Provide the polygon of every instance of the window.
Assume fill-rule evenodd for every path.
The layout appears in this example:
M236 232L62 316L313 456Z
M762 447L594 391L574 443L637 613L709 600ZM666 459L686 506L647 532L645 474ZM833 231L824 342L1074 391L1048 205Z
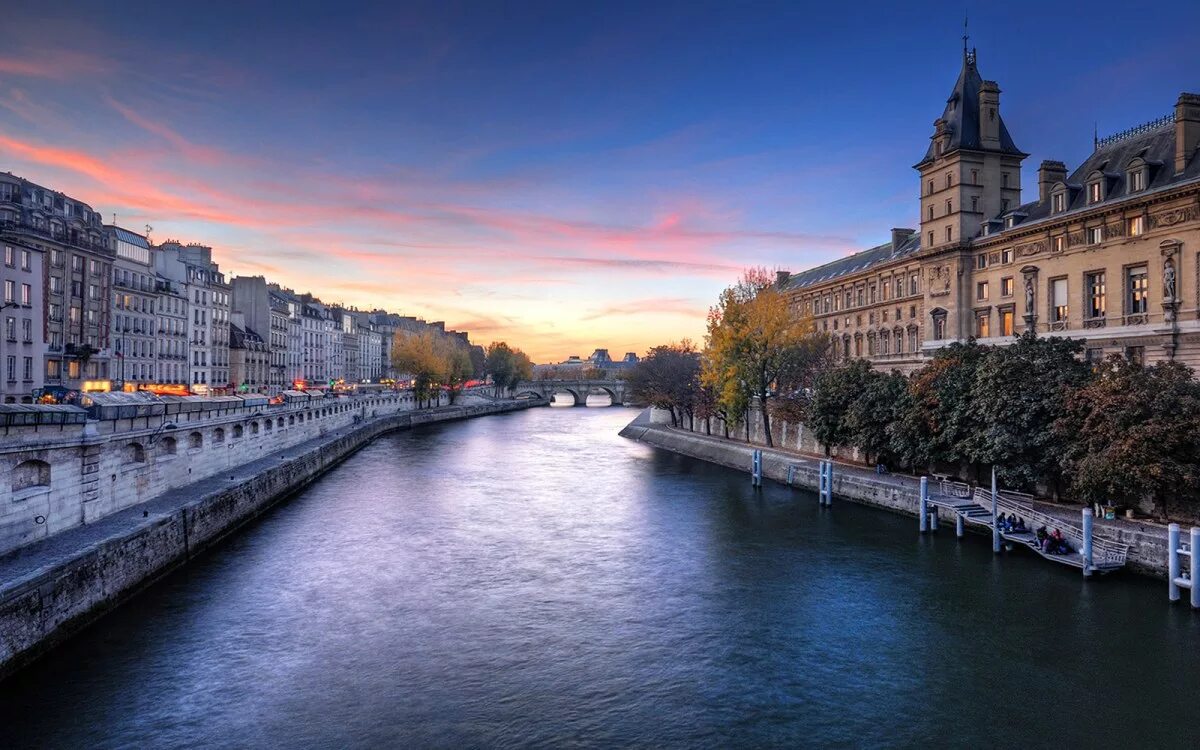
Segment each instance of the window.
M12 280L5 280L4 285L4 302L10 303L15 301L16 291L16 282Z
M1002 188L1009 188L1009 173L1002 173Z
M928 194L932 195L934 191L934 184L933 180L929 180L928 183Z
M32 330L32 319L26 318L22 320L22 327L23 341L26 343L32 343L33 339Z
M952 227L946 227L945 232L946 238L946 242L952 242L952 231L953 233Z
M1127 269L1126 285L1127 295L1126 314L1145 314L1148 310L1148 266L1137 266Z
M978 212L978 196L971 196L971 212Z
M1066 238L1064 234L1053 238L1053 251L1057 253L1065 251L1066 242Z
M1128 173L1128 191L1132 193L1145 189L1145 170L1139 167L1138 169L1132 170Z
M21 304L28 306L31 305L31 288L30 284L23 283L21 286Z
M1012 215L1005 217L1005 227L1010 228L1014 227L1016 223L1016 217Z
M6 357L6 369L7 381L12 382L16 382L16 357L11 355Z
M1011 307L1000 311L999 315L1000 319L1000 334L1006 337L1010 337L1014 335L1014 311Z
M988 281L982 281L977 283L977 288L976 299L979 301L986 301L988 298Z
M935 232L932 231L928 232L928 243L931 248L934 244L934 233Z
M971 183L977 185L978 183L978 169L971 169Z
M1062 192L1052 195L1052 211L1055 213L1060 213L1064 211L1066 207L1066 194Z
M945 319L942 315L934 319L934 337L937 341L945 338Z
M934 209L932 205L929 205L927 212L928 216L928 220L931 221L934 219Z
M945 180L946 188L949 189L953 185L952 177L952 173L947 173L945 176Z
M946 203L946 214L948 215L952 213L952 200L947 200Z
M915 273L910 275L909 284L909 295L916 295L919 289L918 285L918 281L919 275Z
M990 314L986 313L978 313L976 316L975 334L977 338L987 338L990 334L989 328L990 318Z
M976 268L980 270L986 269L988 260L986 253L982 253L976 257Z
M16 342L16 318L11 316L5 318L5 338L11 342Z
M1014 281L1013 277L1006 277L1001 279L1001 289L1000 291L1001 297L1013 297Z
M1087 274L1085 278L1087 293L1087 318L1092 319L1101 319L1105 317L1106 311L1106 274L1102 271Z
M1068 320L1069 316L1068 283L1066 278L1059 278L1051 281L1051 318L1052 322L1064 322Z
M1103 240L1103 226L1096 226L1087 228L1087 234L1088 244L1094 245L1095 244L1100 244Z
M1087 185L1088 203L1097 203L1101 201L1103 197L1103 192L1102 183L1099 181L1093 181Z
M1144 217L1138 216L1127 219L1127 233L1129 237L1138 236L1144 233Z

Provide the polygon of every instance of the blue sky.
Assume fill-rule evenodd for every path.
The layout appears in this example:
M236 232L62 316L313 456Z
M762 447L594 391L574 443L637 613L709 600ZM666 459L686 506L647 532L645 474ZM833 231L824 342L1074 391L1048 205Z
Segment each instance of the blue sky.
M965 10L982 75L999 82L1008 130L1026 152L1027 197L1042 158L1078 164L1090 151L1094 125L1104 135L1168 113L1180 91L1200 91L1199 3L1161 3L1134 10L1127 4L898 4L536 3L294 4L285 10L223 2L148 4L10 3L0 38L0 168L65 191L133 229L152 224L154 237L211 243L223 267L234 273L260 274L332 301L404 311L472 330L476 340L506 339L546 361L604 346L620 353L683 337L701 338L706 305L747 265L799 270L888 239L888 229L917 221L916 163L959 70Z

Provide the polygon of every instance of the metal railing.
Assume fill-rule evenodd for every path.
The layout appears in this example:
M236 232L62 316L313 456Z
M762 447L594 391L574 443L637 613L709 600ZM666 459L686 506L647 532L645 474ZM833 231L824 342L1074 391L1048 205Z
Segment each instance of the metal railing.
M1075 550L1081 550L1083 541L1083 533L1081 528L1065 522L1061 519L1039 511L1026 503L1033 499L1031 495L1009 491L999 491L997 499L997 508L1002 512L1013 513L1024 519L1032 532L1041 525L1051 530L1058 529ZM1098 538L1093 534L1092 545L1092 564L1098 566L1123 566L1127 560L1128 546ZM985 507L991 507L991 491L983 488L975 488L974 500Z

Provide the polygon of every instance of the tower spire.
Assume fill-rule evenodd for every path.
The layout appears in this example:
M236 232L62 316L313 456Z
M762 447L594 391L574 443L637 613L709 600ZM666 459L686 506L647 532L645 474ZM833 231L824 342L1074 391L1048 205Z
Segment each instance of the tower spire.
M968 49L969 31L968 26L969 18L967 12L964 12L964 31L962 39L963 41L963 50L964 60L968 55Z

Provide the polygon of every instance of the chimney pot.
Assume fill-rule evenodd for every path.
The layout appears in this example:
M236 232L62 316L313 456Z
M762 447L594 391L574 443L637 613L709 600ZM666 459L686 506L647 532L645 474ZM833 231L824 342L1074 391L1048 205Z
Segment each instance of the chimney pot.
M1179 174L1183 172L1200 143L1200 94L1183 92L1178 98L1175 110L1175 134L1176 138L1175 161L1175 173Z

